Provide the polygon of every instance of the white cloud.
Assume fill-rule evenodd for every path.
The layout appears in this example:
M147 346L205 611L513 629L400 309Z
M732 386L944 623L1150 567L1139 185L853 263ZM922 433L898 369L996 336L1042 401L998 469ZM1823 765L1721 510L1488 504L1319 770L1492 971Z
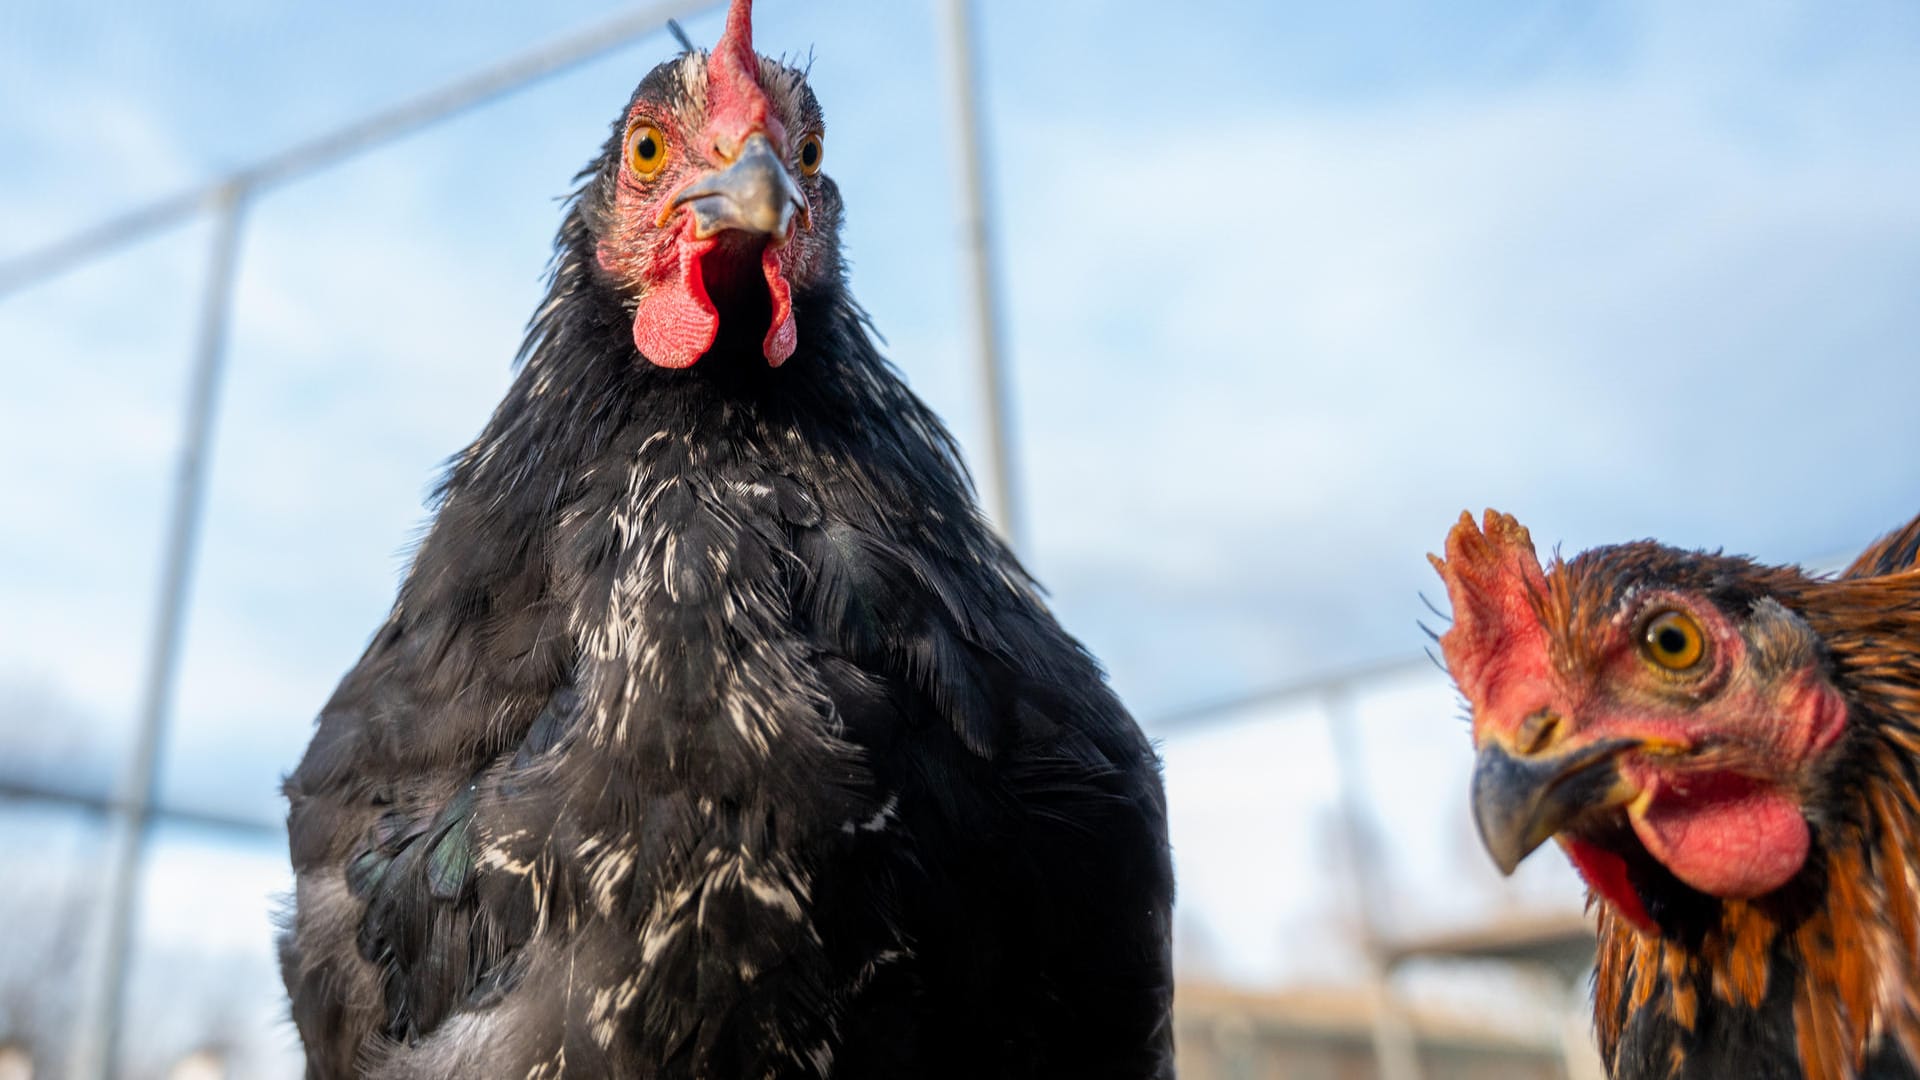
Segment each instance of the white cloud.
M1422 558L1461 507L1495 503L1522 511L1541 537L1583 543L1660 532L1683 542L1762 546L1776 559L1818 553L1898 523L1919 471L1903 451L1903 400L1920 388L1907 344L1919 330L1901 291L1920 237L1920 149L1909 140L1816 141L1784 152L1775 134L1753 135L1711 92L1653 67L1610 82L1544 83L1513 94L1463 93L1350 107L1163 121L1151 113L1104 125L1025 114L1005 134L1026 190L1006 202L1023 445L1039 564L1066 609L1144 702L1165 704L1160 677L1127 680L1125 673L1185 667L1230 685L1416 647L1414 590L1429 583ZM1268 674L1230 661L1240 627L1264 622ZM1146 177L1115 154L1150 130L1159 167ZM1883 393L1819 408L1808 392L1864 383ZM1764 508L1800 502L1813 518L1770 524ZM1747 533L1711 532L1744 520Z

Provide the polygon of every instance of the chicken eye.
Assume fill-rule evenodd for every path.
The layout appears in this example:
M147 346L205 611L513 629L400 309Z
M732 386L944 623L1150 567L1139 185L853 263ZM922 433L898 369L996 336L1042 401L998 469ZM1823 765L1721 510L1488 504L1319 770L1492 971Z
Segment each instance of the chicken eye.
M799 160L803 173L809 176L816 174L820 169L824 153L821 137L816 134L808 134L800 145Z
M1699 662L1705 651L1704 635L1698 623L1690 616L1680 611L1670 610L1660 614L1647 623L1643 643L1643 651L1657 666L1672 671L1681 671L1693 667Z
M641 122L634 125L627 134L626 155L629 168L637 175L644 179L649 179L658 173L667 160L667 149L664 136L660 129L652 123Z

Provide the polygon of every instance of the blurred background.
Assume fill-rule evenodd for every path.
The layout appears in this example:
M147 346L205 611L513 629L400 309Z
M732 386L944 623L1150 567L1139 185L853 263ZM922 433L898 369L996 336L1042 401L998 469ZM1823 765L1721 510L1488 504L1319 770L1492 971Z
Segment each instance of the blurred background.
M1180 1050L1186 1077L1590 1077L1581 887L1551 851L1503 882L1479 850L1465 809L1470 750L1458 700L1423 651L1421 594L1445 604L1425 559L1463 508L1501 507L1567 550L1642 536L1828 567L1920 509L1920 9L1908 0L1580 0L1284 2L761 0L755 37L762 51L806 57L829 119L826 165L845 193L853 285L912 385L947 418L1064 621L1096 651L1165 757L1179 875ZM386 611L439 464L475 433L505 386L573 173L593 154L639 76L677 49L660 25L671 14L703 45L719 34L715 4L259 3L0 0L0 868L0 1077L298 1077L270 940L287 874L278 781L304 748L315 711ZM1004 422L996 439L981 375L985 343L998 344Z

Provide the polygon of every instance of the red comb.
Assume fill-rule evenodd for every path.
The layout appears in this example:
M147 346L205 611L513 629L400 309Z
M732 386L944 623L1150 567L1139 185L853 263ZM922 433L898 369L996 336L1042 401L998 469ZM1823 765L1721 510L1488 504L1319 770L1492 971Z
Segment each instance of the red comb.
M1528 531L1511 516L1488 509L1483 525L1476 525L1471 513L1463 513L1448 535L1445 558L1428 556L1446 584L1453 612L1453 626L1439 639L1448 667L1462 693L1478 711L1496 694L1503 673L1537 665L1546 654L1546 633L1539 611L1547 596L1547 583Z
M708 116L710 133L730 154L749 134L769 129L771 108L769 100L759 82L759 62L752 43L752 0L732 0L724 32L711 51L708 63Z

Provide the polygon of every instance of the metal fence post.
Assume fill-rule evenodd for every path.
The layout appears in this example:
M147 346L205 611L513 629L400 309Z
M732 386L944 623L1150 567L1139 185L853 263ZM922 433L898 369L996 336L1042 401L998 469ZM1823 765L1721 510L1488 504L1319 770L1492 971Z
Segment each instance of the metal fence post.
M1419 1080L1421 1075L1416 1037L1393 992L1381 945L1379 901L1385 885L1376 867L1371 846L1362 823L1365 816L1361 753L1358 742L1358 718L1349 684L1337 682L1326 689L1321 701L1336 759L1340 809L1339 814L1347 857L1348 878L1361 928L1371 994L1372 1044L1380 1080Z
M79 1026L70 1075L83 1080L116 1076L138 883L165 729L171 710L204 501L209 449L216 413L247 188L232 183L216 193L209 266L204 286L161 566L159 595L143 683L134 748L121 783L117 812L111 820L111 850L102 915L100 961Z
M983 453L987 503L991 516L1007 541L1018 552L1022 538L1008 411L1009 393L1002 351L1000 306L995 277L995 260L980 115L978 109L977 56L972 37L971 0L945 0L957 173L960 190L964 253L970 283L979 387L986 431Z

